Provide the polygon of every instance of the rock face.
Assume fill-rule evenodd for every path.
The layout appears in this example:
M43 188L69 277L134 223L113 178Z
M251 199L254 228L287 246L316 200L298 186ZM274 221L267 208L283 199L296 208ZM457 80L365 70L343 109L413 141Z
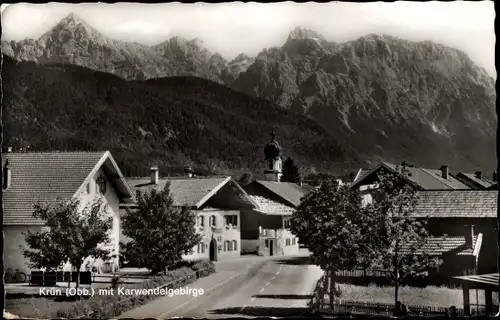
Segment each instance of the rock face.
M475 166L493 170L495 163L495 144L497 117L494 109L496 97L494 81L486 72L471 61L463 52L431 42L412 42L388 36L372 34L347 43L337 44L328 42L314 32L298 28L291 33L286 43L282 47L261 51L255 62L231 85L236 90L267 99L295 112L309 116L320 124L333 136L344 139L368 161L414 159L421 165L436 166L440 163L475 163L470 168Z
M175 37L153 47L109 39L76 16L70 15L36 41L29 39L18 42L2 42L2 51L18 60L27 60L42 63L68 63L111 73L129 80L139 80L170 76L195 76L211 80L252 96L266 99L288 110L311 118L323 127L328 134L352 148L363 159L369 163L380 160L398 162L408 160L422 166L435 167L445 163L460 166L465 170L491 170L496 163L495 146L497 118L494 108L496 97L494 80L468 58L463 52L431 42L412 42L385 35L368 35L346 43L335 43L327 40L317 32L298 27L291 32L286 42L280 47L264 49L254 58L241 54L229 63L219 54L208 51L199 39L187 40Z
M32 61L45 64L56 63L68 63L114 74L128 80L137 80L170 76L198 76L222 83L221 73L230 65L217 53L212 53L206 49L202 41L198 39L186 40L179 37L174 37L160 44L151 47L139 44L115 40L105 36L76 15L70 14L37 40L29 39L18 42L13 41L9 42L2 41L2 52L17 60Z

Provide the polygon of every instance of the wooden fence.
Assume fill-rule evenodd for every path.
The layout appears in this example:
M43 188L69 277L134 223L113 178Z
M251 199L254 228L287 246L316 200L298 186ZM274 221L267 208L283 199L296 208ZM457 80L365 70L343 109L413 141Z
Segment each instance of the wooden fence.
M354 301L348 300L336 299L333 306L335 314L358 314L377 315L394 316L395 306L396 305L392 304ZM312 298L309 303L312 313L328 314L332 314L328 292L328 282L325 274L317 282ZM409 315L416 316L445 316L449 314L449 307L424 306L414 305L407 305ZM486 315L486 305L471 305L471 315ZM456 308L457 316L465 316L464 310L460 308ZM499 308L495 305L494 310Z

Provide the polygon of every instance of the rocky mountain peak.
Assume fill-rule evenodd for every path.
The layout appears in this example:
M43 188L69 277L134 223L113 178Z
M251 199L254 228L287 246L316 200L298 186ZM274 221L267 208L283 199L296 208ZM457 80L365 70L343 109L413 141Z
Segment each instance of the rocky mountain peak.
M317 32L313 30L304 28L299 26L296 26L290 33L288 37L288 40L302 40L309 39L321 41L325 40L324 37Z

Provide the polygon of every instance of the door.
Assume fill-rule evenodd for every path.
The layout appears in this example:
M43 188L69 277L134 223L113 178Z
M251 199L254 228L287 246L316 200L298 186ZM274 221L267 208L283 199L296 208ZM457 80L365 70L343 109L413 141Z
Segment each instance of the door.
M210 243L209 252L209 257L210 261L217 261L218 255L217 244L217 240L214 238L212 238Z
M269 239L269 252L270 256L273 256L274 254L274 239Z

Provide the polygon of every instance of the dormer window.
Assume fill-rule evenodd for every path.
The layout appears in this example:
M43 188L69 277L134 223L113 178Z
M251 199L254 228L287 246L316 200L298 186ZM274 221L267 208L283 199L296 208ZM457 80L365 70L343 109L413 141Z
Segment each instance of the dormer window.
M104 176L102 175L96 180L96 184L98 192L104 195L106 192L106 180Z

